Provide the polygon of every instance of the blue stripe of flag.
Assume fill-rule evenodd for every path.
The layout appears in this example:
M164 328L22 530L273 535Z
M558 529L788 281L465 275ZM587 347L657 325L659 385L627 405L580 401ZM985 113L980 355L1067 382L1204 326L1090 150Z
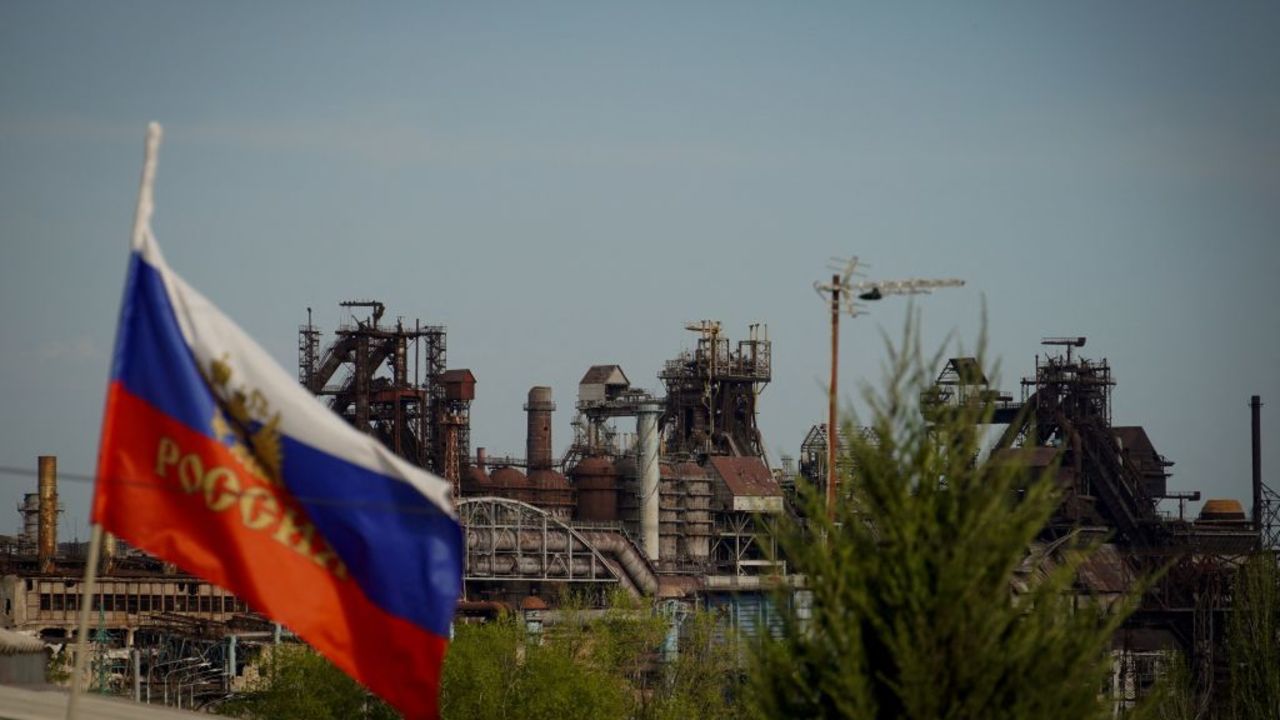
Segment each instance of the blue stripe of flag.
M372 602L389 612L445 637L461 590L463 538L459 524L406 482L377 473L285 436L283 438L283 480L290 493L303 504L313 524L347 566L349 572ZM216 403L181 332L159 271L132 254L112 372L135 395L194 430L212 437L211 423Z

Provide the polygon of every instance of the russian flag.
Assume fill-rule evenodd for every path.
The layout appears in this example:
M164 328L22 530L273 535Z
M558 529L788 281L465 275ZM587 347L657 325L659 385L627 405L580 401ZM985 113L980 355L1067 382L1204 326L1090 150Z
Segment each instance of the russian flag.
M135 230L108 392L91 519L137 547L235 593L255 609L288 626L332 662L410 718L438 718L439 679L451 621L462 584L462 532L451 507L448 483L401 459L372 438L356 431L309 393L244 332L166 266L146 221Z

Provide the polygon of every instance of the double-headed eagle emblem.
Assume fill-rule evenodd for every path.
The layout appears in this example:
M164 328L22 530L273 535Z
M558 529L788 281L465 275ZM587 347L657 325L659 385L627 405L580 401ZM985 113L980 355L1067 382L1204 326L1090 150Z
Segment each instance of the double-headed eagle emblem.
M280 413L272 411L266 396L258 389L232 385L233 370L229 362L229 356L224 354L222 358L214 359L210 364L206 377L217 403L211 422L212 431L217 439L227 445L233 454L251 474L273 484L280 485L283 456L279 430Z

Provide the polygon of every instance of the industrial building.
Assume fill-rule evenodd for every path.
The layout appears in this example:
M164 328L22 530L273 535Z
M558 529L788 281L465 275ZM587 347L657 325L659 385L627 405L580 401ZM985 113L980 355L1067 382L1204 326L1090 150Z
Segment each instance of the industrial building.
M299 329L300 381L356 427L376 435L401 455L453 482L467 538L463 613L474 607L485 613L496 601L515 608L527 596L555 597L570 587L602 599L616 588L640 595L703 600L727 606L729 615L753 626L771 619L770 588L792 580L772 549L761 545L758 521L785 512L782 488L768 464L756 420L758 392L772 379L771 346L764 326L750 326L747 338L734 343L714 320L690 324L696 346L666 362L658 374L664 394L635 387L618 364L587 367L578 386L572 442L563 457L555 457L551 425L557 408L552 387L533 386L526 397L527 436L524 456L490 455L483 446L471 452L470 406L478 381L468 369L446 369L444 328L419 323L382 324L383 305L376 301L353 301L341 306L369 312L340 326L328 346L311 320Z
M136 676L147 697L158 703L167 700L173 705L181 695L183 707L195 707L238 686L248 646L278 638L282 630L248 608L244 602L223 589L133 549L109 536L105 538L94 595L91 636L95 646L93 686L124 692ZM59 650L73 643L82 595L85 557L83 544L57 542L58 493L56 457L38 457L38 491L32 504L30 494L19 507L23 529L8 553L0 557L0 627L34 637Z
M1023 467L1030 477L1048 472L1061 491L1060 505L1024 562L1023 577L1048 572L1061 561L1061 548L1093 540L1105 543L1077 575L1080 596L1105 603L1133 591L1139 578L1158 577L1114 640L1115 670L1111 689L1119 707L1131 702L1155 682L1160 659L1173 650L1186 658L1206 695L1224 687L1225 671L1223 649L1232 577L1244 558L1253 553L1274 550L1276 498L1261 482L1259 398L1252 399L1253 478L1252 517L1236 499L1207 499L1196 518L1186 518L1186 502L1201 500L1200 491L1172 491L1167 484L1173 462L1157 451L1144 427L1113 425L1110 399L1116 382L1106 359L1087 359L1079 353L1087 338L1044 338L1045 351L1036 357L1034 374L1022 379L1020 399L991 387L974 358L951 358L921 402L926 415L978 402L988 408L991 426L1004 428L990 451L990 461ZM1177 503L1177 514L1165 513L1162 502Z
M798 481L825 487L828 427L815 424L799 449L798 470L771 468L757 422L759 393L774 375L767 327L754 325L736 342L714 320L690 323L694 347L676 354L656 371L657 389L638 388L619 364L585 367L573 404L573 435L563 456L554 454L553 419L558 407L553 388L534 384L523 399L527 425L524 457L489 453L473 432L470 408L480 382L469 369L447 368L445 327L418 322L386 324L381 301L341 302L351 315L328 340L310 318L299 329L299 381L341 416L403 457L450 480L466 535L465 594L459 607L460 618L490 616L496 608L553 607L567 591L603 602L612 591L721 608L726 621L751 634L777 622L776 597L803 607L808 601L802 582L761 532L764 524L797 512L792 494ZM1209 499L1195 519L1186 517L1185 505L1201 495L1168 488L1171 464L1142 426L1114 426L1110 401L1115 382L1108 362L1080 356L1085 338L1050 338L1017 397L992 387L974 358L951 358L920 402L926 418L981 403L998 434L988 459L1039 473L1049 468L1063 492L1060 506L1020 568L1015 586L1055 567L1068 540L1082 536L1106 542L1077 581L1080 595L1105 600L1130 593L1136 579L1170 566L1117 637L1113 693L1123 705L1153 680L1156 659L1178 648L1208 682L1220 676L1222 636L1232 574L1244 555L1276 547L1280 498L1260 481L1258 400L1253 405L1254 469L1252 514L1236 500ZM98 639L120 679L128 675L127 663L140 655L148 682L169 691L168 664L194 654L222 674L192 674L186 688L195 703L232 688L244 661L243 646L276 638L281 630L220 589L110 541L95 604ZM84 559L58 550L55 532L58 509L54 460L41 458L38 489L21 504L22 530L13 551L3 559L0 624L58 644L71 637Z
M658 372L662 394L636 387L623 367L611 364L588 367L578 385L572 444L562 458L553 457L550 418L556 407L550 387L532 387L524 406L528 423L526 457L492 457L482 448L459 460L459 512L467 529L466 590L463 612L500 602L514 608L528 595L553 597L567 587L607 589L616 586L633 593L723 606L730 620L751 631L771 622L771 588L780 583L803 587L772 547L762 547L761 522L797 511L791 501L795 478L787 471L770 469L756 420L758 391L773 377L767 328L752 325L746 339L733 343L717 321L688 324L696 345L666 362ZM1262 484L1256 462L1251 516L1236 499L1209 499L1195 518L1186 517L1186 503L1201 500L1200 492L1169 489L1170 461L1160 453L1144 427L1113 425L1110 400L1115 383L1109 363L1080 356L1085 338L1048 338L1018 396L991 387L976 358L950 358L920 403L926 418L975 402L989 409L989 424L999 430L988 461L1024 467L1029 476L1051 469L1062 494L1060 506L1020 569L1020 581L1051 570L1074 541L1094 539L1105 543L1077 580L1081 596L1105 602L1131 592L1137 580L1168 567L1116 639L1114 694L1123 705L1153 681L1155 660L1170 650L1180 650L1208 686L1221 677L1221 649L1232 574L1246 555L1274 546L1280 499ZM814 425L799 450L799 475L822 491L826 483L827 426ZM466 399L474 398L476 378L467 372ZM870 429L861 428L862 438L875 441ZM1253 435L1258 438L1256 398ZM804 603L801 589L790 597Z

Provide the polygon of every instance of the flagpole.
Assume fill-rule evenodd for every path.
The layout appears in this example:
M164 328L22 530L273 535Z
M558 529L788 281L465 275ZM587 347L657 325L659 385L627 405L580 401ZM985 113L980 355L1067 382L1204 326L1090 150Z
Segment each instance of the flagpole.
M78 634L75 652L71 691L66 710L66 720L76 720L79 699L84 689L83 677L88 656L88 637L92 603L104 532L100 524L92 523L90 539L82 585L81 601L78 610ZM150 122L147 129L143 169L131 240L131 248L136 251L142 248L148 233L153 207L153 191L159 147L163 129L157 122Z
M74 667L72 675L72 687L66 714L67 720L75 720L79 697L83 691L83 679L88 651L88 635L94 584L96 580L98 562L103 531L101 525L93 524L91 528L91 534L82 587L82 591L78 613L78 635L74 659Z

